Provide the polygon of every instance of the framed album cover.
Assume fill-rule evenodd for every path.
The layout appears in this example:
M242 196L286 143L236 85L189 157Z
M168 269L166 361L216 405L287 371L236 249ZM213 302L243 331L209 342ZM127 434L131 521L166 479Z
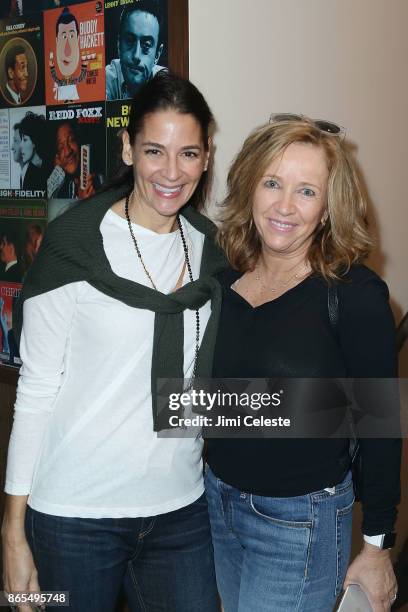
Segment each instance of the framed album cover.
M105 4L105 22L110 24L105 30L106 46L106 143L108 153L106 157L106 177L111 178L116 172L121 160L121 134L128 124L131 98L141 84L162 70L171 70L187 78L189 72L188 59L188 0L127 0L125 9L115 0L108 0ZM134 44L136 40L140 40L140 53L135 52ZM145 12L143 22L140 20L141 8Z

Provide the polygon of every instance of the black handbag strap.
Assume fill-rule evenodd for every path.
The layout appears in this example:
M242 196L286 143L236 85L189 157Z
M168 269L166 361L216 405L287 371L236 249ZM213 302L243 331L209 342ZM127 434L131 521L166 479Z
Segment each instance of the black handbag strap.
M338 296L337 285L333 283L328 284L328 313L330 322L333 329L337 338L338 334L339 310L339 303Z
M339 302L337 286L333 281L332 283L328 284L328 294L327 298L328 302L328 314L331 326L336 337L337 342L339 343L339 331L338 327L339 321ZM349 451L351 462L353 464L359 451L359 446L358 441L356 438L354 424L351 414L349 416L351 433Z

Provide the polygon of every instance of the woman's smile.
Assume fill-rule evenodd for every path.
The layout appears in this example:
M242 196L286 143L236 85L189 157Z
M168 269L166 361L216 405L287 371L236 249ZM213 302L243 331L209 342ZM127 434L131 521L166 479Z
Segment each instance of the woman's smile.
M167 199L171 199L179 196L183 188L183 184L175 187L168 187L164 185L157 183L152 183L153 187L158 196Z

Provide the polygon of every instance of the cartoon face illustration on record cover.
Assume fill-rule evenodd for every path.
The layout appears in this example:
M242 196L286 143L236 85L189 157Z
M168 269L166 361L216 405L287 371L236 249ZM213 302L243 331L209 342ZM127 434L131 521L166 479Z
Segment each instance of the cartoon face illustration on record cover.
M46 90L46 104L51 105L91 101L103 99L105 88L104 61L104 30L103 5L99 0L77 5L66 6L62 8L44 11L44 30L45 34L44 49L45 78Z

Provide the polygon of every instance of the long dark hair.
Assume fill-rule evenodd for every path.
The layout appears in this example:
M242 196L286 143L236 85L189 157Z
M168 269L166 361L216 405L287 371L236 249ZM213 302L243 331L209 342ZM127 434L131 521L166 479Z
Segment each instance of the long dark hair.
M18 129L21 137L24 135L28 136L31 140L39 157L43 160L46 156L46 152L47 144L44 136L46 132L46 121L44 115L38 115L30 111L28 111L18 125Z
M132 100L127 130L129 134L130 143L133 147L138 133L142 130L145 117L149 114L160 111L172 110L184 114L190 114L195 117L201 128L202 139L205 150L208 151L208 140L210 133L214 126L214 119L211 111L201 92L188 80L166 71L160 71L149 81L142 85ZM210 158L207 172L203 173L196 189L190 200L190 204L199 210L203 207L210 190L212 181L212 161ZM102 187L102 191L129 184L129 191L133 189L134 181L133 166L127 166L122 161L114 177Z

